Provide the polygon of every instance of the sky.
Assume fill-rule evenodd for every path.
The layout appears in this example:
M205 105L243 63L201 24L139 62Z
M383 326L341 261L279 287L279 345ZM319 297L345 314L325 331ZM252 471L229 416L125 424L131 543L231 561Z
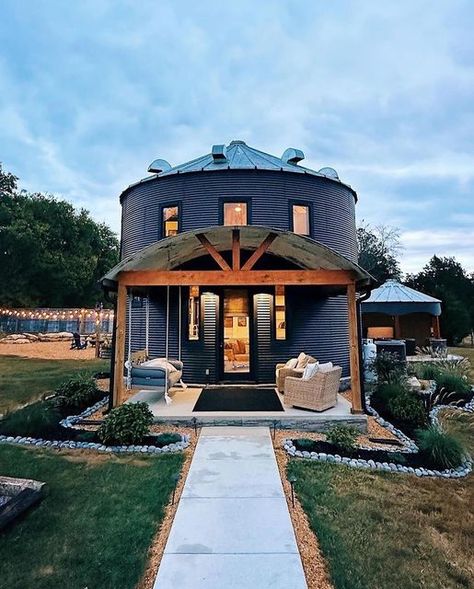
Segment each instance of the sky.
M42 0L2 0L0 7L0 161L5 169L19 176L22 189L52 193L90 211L93 217L119 231L119 194L126 186L147 175L148 164L160 157L175 165L209 152L212 145L239 139L261 150L280 156L288 146L304 150L306 167L332 166L358 192L357 222L398 227L402 246L401 263L404 272L419 272L433 254L456 257L468 271L474 271L474 4L471 0L400 0L396 2L323 0L200 1Z

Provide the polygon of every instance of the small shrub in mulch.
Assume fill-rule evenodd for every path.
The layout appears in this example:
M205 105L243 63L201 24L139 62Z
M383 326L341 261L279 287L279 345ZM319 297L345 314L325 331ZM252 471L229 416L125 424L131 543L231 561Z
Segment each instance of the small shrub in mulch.
M346 452L349 455L353 454L357 446L357 438L359 434L358 430L352 427L341 425L336 425L329 428L326 433L326 438L329 443L339 450Z
M431 426L423 430L417 431L417 441L420 453L430 468L441 469L457 468L462 464L465 453L463 447L458 439L435 426Z
M98 389L94 379L87 375L80 374L66 381L59 386L56 391L56 395L54 398L63 416L77 413L92 405L104 397L104 392Z
M132 444L140 444L148 433L150 427L153 422L153 415L149 408L148 404L143 402L125 404L111 410L106 416L98 431L99 439L105 444L127 445Z

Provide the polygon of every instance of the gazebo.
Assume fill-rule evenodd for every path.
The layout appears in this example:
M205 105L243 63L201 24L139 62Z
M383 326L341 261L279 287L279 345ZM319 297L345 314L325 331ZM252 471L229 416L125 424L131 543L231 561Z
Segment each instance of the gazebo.
M370 297L361 304L363 332L363 337L378 338L415 339L418 346L426 345L429 337L440 338L439 317L441 313L441 301L429 295L422 293L402 284L395 280L391 279L372 291Z

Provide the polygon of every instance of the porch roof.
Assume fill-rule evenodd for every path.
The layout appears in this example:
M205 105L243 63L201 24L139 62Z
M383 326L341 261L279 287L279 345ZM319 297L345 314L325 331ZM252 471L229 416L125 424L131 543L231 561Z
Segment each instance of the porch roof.
M272 234L274 239L266 251L275 256L288 260L303 270L344 270L352 273L356 282L360 286L370 285L373 281L371 275L349 259L332 249L313 239L288 231L261 226L217 226L188 231L160 240L124 259L107 273L100 281L106 287L113 287L117 281L120 273L132 271L163 270L175 270L185 263L209 253L199 237L204 236L218 252L232 250L233 229L240 232L240 247L244 250L254 250Z

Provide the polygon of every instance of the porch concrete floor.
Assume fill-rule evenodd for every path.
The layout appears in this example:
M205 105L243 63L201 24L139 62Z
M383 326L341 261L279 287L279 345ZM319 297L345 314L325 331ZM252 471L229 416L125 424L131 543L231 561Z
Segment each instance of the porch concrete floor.
M301 561L282 486L268 428L203 427L200 436L155 582L154 589L219 589L223 587L228 589L285 588L303 589L307 587Z
M336 406L323 412L317 412L285 406L284 401L284 395L277 393L285 411L268 412L238 411L193 412L193 408L203 387L189 387L185 390L179 387L174 387L169 391L169 395L172 399L172 403L167 405L162 395L150 390L141 390L129 398L128 402L144 401L148 403L157 423L164 421L177 424L189 424L194 417L200 425L272 425L274 421L278 421L280 427L289 428L293 427L313 430L324 429L331 422L349 422L365 432L367 425L367 417L363 415L351 415L351 405L342 395L338 395L338 402ZM258 394L258 389L256 385L254 394Z

